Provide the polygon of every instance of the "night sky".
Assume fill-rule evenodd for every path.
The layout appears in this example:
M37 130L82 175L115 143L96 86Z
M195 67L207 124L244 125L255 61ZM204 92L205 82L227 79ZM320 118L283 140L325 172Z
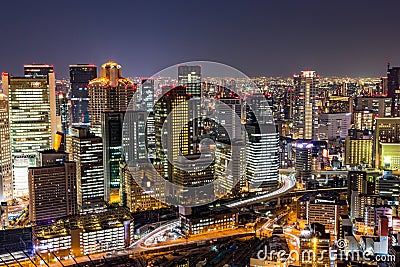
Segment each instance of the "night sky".
M176 0L142 1L63 0L57 1L43 0L31 1L2 1L0 21L1 33L0 71L9 72L14 75L23 75L23 64L34 63L54 64L57 78L68 77L68 64L91 63L99 65L111 59L122 65L124 76L148 76L168 66L185 61L200 60L216 61L230 65L249 75L288 76L303 69L316 69L321 76L339 75L359 77L384 75L388 60L394 65L400 65L400 1L369 1L347 0L316 1L230 0Z

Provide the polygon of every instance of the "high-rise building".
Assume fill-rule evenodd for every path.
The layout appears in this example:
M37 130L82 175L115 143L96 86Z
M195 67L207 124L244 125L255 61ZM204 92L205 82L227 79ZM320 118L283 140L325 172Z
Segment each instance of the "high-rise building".
M179 85L187 87L186 88L187 94L188 94L194 97L201 97L201 66L195 66L182 65L178 66L178 81Z
M400 189L400 180L398 176L394 176L391 171L387 172L384 172L384 175L379 177L376 181L376 194L378 194L382 197L391 201L397 206L399 201Z
M373 195L375 192L376 179L380 174L379 172L367 171L349 171L348 174L347 202L350 207L351 205L351 217L354 219L360 217L364 211L355 208L362 205L359 204L360 200L360 195L365 194Z
M327 144L325 141L313 141L300 139L294 144L295 152L295 168L297 172L297 176L301 181L305 181L309 180L312 176L312 171L322 170L328 165L328 161Z
M164 192L164 187L160 184L159 186L150 180L157 180L155 179L145 179L149 176L154 175L154 172L147 172L145 168L129 168L125 163L121 163L120 167L121 179L122 186L121 187L121 201L122 205L127 207L132 212L136 212L140 211L160 209L160 208L165 207L165 204L158 200L165 199ZM150 193L145 191L144 189L148 189L153 191ZM142 181L142 184L139 185L137 181Z
M174 88L162 88L165 90L169 90L160 100L156 102L155 109L155 121L156 153L156 157L157 159L163 167L163 175L165 179L171 180L173 175L173 163L177 161L179 156L184 156L189 154L189 138L188 115L188 100L189 98L184 87L179 86Z
M155 92L154 83L154 79L142 79L140 101L136 104L141 106L140 111L147 111L146 130L147 144L147 148L149 151L149 157L154 157L155 151L155 131L154 108L154 98Z
M354 128L358 130L373 130L374 128L374 116L375 118L373 111L369 110L356 110L353 112L353 116Z
M375 167L389 169L400 168L400 118L376 118L376 125L374 141L375 157Z
M49 75L47 74L54 73L54 68L52 65L44 64L27 64L29 65L24 65L24 76L27 77L45 77Z
M349 129L350 129L351 125L352 113L324 113L320 115L320 120L319 133L320 139L325 140L334 140L338 138L344 139L347 135Z
M391 98L381 97L362 97L356 99L357 104L356 105L356 109L359 110L369 110L373 111L375 116L384 117L389 117L391 116L392 106L392 100Z
M246 125L249 137L248 143L246 147L246 156L247 160L246 173L246 178L249 187L249 191L256 191L271 190L275 189L278 184L278 175L279 161L278 149L279 137L277 133L269 131L267 125L262 124L260 125Z
M337 236L338 224L339 219L340 215L347 215L347 204L344 198L343 198L338 194L334 192L328 192L326 193L310 193L305 195L299 199L297 203L298 213L297 215L298 219L305 220L309 223L319 223L325 226L326 231L332 235Z
M310 143L296 143L295 148L295 168L297 172L297 176L300 181L306 181L310 179L311 179L312 168L311 164L312 152L312 144Z
M12 168L11 145L10 133L9 112L9 108L8 99L5 94L0 93L0 201L8 200L12 199L13 195L13 181Z
M76 65L70 65L69 67L71 88L68 97L70 102L69 119L70 123L70 127L84 126L89 127L89 113L88 108L89 104L88 87L89 82L97 77L97 66L90 64L78 64Z
M14 174L14 195L24 195L28 193L28 167L34 167L36 162L37 152L39 150L51 149L52 139L55 135L57 130L55 94L55 79L54 72L48 72L47 75L32 75L24 77L16 77L12 76L7 73L3 73L2 77L3 87L3 92L9 99L10 115L11 140Z
M199 137L201 127L203 122L202 117L202 112L206 110L201 108L201 102L202 93L201 72L201 66L191 65L178 65L178 85L184 87L187 95L190 99L187 104L188 106L188 129L189 133L188 146L188 154L194 154L198 153Z
M122 77L122 70L121 66L114 62L107 62L101 66L100 77L92 80L89 83L89 88L88 92L89 98L89 108L90 128L92 132L98 136L102 137L101 125L102 125L101 119L103 111L125 112L136 90L136 85L130 79Z
M77 190L78 208L83 211L88 211L100 209L104 208L105 192L105 186L103 164L103 151L102 138L99 137L89 132L90 131L86 128L81 127L71 128L71 133L67 137L67 153L69 153L70 161L76 162Z
M318 93L319 76L317 75L315 71L310 71L302 71L300 75L294 75L294 87L292 91L293 102L292 103L293 137L297 139L311 139L315 138L317 132L318 124L318 104L319 100Z
M36 222L49 221L70 215L78 214L76 172L77 170L75 162L64 162L66 163L29 168L29 217L31 222Z
M142 110L144 110L148 112L149 113L153 112L154 113L154 87L154 79L142 79L141 98L142 101L141 102L143 106Z
M390 66L388 63L387 74L387 81L388 95L392 100L392 116L395 117L400 117L400 67L394 67L390 68Z
M56 83L56 106L57 126L57 130L63 133L64 133L63 139L62 142L65 147L65 140L66 136L69 126L69 108L67 95L68 95L70 85L68 81L61 80L57 80Z
M351 167L364 165L364 167L372 167L374 163L373 158L373 132L369 130L360 130L350 129L349 134L346 138L345 143L345 163L351 166Z
M351 97L330 95L326 100L325 108L324 112L329 113L352 113L353 109L353 100Z
M119 112L105 111L102 115L103 125L102 129L103 151L103 157L105 181L105 190L106 188L105 197L106 201L110 201L110 195L119 195L120 183L120 163L122 160L122 132L124 117L124 112ZM130 143L133 140L129 140Z

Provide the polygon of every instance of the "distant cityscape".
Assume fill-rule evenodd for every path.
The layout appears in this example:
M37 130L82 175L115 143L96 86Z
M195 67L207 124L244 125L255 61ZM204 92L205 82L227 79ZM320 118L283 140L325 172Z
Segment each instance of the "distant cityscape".
M173 267L196 266L252 267L271 266L339 267L356 266L400 266L400 68L387 64L387 76L366 78L324 77L315 70L300 70L291 77L249 77L230 67L211 62L191 62L175 65L150 77L123 77L121 64L109 61L99 67L93 64L75 64L69 66L70 78L58 79L51 64L32 64L21 66L21 76L3 72L0 99L0 266L164 266ZM209 76L208 70L217 67L229 74Z

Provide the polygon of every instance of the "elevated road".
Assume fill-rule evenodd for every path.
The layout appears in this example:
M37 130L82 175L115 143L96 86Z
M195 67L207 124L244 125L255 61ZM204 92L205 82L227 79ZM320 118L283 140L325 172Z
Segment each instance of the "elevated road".
M290 192L295 188L296 184L295 171L290 171L292 172L288 175L283 175L282 173L282 183L281 187L273 191L244 199L240 200L236 200L225 205L232 208L238 208L258 203L268 201L288 193Z

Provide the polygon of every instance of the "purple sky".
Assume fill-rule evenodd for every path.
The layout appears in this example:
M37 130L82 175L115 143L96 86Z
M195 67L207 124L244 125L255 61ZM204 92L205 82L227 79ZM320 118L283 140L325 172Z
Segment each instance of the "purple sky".
M212 60L230 65L249 75L288 76L303 69L316 69L321 76L341 75L358 76L384 76L387 61L400 66L400 26L399 19L400 1L368 1L350 0L321 1L217 0L170 0L130 1L76 0L61 1L37 0L2 1L0 56L0 70L20 76L23 72L22 65L30 62L54 64L58 78L67 77L69 64L92 63L99 65L111 59L122 65L124 76L148 76L168 66L185 61L200 60Z

